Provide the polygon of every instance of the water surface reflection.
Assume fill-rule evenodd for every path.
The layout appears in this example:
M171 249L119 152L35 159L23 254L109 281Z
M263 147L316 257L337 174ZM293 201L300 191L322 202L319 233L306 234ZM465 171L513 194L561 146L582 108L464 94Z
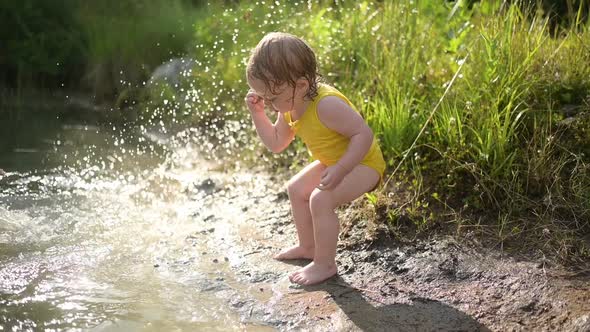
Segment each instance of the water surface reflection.
M228 307L226 300L241 291L235 282L230 288L231 271L225 262L211 262L217 246L207 240L191 240L189 235L206 227L207 205L186 194L187 188L209 175L206 167L194 167L197 153L180 144L172 146L163 135L154 132L76 125L67 125L39 140L36 146L18 147L0 157L7 174L0 178L0 325L6 329L15 328L19 330L88 328L100 330L189 329L227 330L244 328L237 314ZM193 162L178 162L178 155L191 158Z

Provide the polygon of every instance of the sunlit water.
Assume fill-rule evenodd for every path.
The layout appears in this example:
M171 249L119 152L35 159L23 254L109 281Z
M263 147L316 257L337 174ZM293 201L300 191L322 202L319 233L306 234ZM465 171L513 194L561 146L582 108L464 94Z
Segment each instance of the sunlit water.
M190 190L211 176L207 163L199 158L198 152L180 144L170 145L168 136L148 131L126 130L67 124L39 139L34 146L19 147L9 154L0 157L0 167L9 171L0 180L0 330L85 330L116 331L143 330L165 331L176 330L268 330L263 326L240 322L240 317L228 303L228 299L249 291L233 276L221 245L214 239L190 237L194 233L203 231L212 212L204 196Z

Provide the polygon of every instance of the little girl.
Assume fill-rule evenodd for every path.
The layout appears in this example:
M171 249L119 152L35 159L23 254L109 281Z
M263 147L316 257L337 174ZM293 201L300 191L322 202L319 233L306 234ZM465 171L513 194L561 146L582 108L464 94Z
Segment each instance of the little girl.
M312 259L311 263L289 275L290 281L302 285L317 284L337 274L335 258L339 229L339 222L335 209L342 204L349 202L374 189L380 182L385 166L382 154L371 130L348 99L333 87L319 83L314 52L302 39L286 33L270 33L264 37L252 51L247 67L247 78L250 89L245 99L259 137L270 150L277 153L285 149L297 135L304 141L314 161L288 181L287 188L299 241L297 245L284 249L274 257L279 260L300 259ZM278 114L274 125L265 114L265 105Z

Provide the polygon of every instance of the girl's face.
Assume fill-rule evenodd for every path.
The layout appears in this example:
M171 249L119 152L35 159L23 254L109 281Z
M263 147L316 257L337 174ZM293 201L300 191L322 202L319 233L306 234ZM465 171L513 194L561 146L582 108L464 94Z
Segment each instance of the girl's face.
M252 79L248 81L248 83L251 89L262 98L267 106L276 112L285 113L290 112L294 108L296 92L294 87L292 87L285 83L275 89L275 95L269 90L267 90L265 84L261 81L256 79Z

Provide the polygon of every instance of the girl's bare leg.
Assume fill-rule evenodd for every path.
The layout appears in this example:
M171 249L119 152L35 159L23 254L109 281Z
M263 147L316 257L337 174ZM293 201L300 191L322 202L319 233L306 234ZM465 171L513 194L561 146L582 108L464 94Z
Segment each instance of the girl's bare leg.
M340 205L352 201L374 188L378 182L380 177L377 171L365 165L357 165L342 181L338 186L331 190L323 190L315 189L312 193L310 199L310 210L312 215L315 244L315 253L313 262L291 274L289 277L292 282L304 285L310 285L319 283L329 278L337 273L337 269L335 260L337 243L339 231L339 221L334 209Z
M310 196L314 189L319 185L322 172L325 170L326 166L317 161L315 161L307 166L293 177L287 184L288 192L292 210L292 213L298 236L299 244L291 247L285 248L273 258L281 260L296 259L314 259L314 233L309 201Z

